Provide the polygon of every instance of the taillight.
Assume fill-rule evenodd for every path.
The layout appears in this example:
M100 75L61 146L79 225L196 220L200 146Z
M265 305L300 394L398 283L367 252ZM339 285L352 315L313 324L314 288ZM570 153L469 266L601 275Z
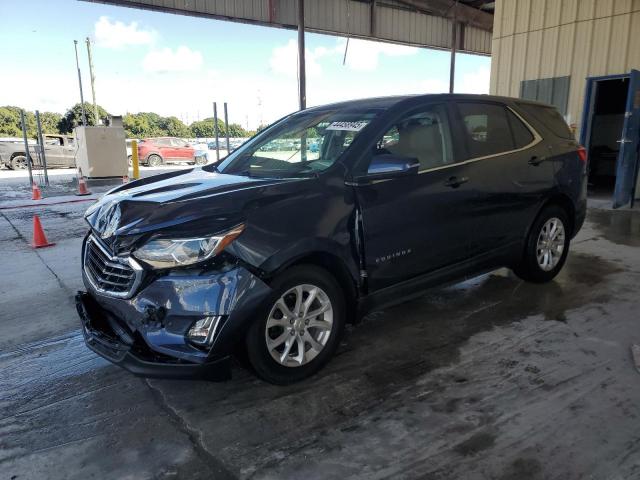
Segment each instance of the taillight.
M585 147L581 146L579 146L577 150L578 156L582 163L586 163L587 161L587 151Z

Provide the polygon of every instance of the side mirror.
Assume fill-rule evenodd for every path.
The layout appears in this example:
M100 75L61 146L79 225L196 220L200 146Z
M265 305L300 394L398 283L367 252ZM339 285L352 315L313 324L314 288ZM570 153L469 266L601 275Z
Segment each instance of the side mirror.
M413 175L417 174L419 170L420 164L417 158L408 157L391 154L383 154L374 156L369 166L367 174L360 176L355 179L357 184L367 184L375 180L384 180Z

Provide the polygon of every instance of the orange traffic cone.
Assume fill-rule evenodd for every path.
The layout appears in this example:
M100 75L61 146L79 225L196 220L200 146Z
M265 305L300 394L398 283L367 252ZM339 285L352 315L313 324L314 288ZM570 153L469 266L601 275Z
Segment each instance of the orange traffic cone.
M32 200L41 200L42 198L41 192L36 182L33 182L32 185Z
M89 195L92 193L88 190L85 178L81 175L78 180L78 191L76 195L79 196Z
M43 229L38 215L34 215L33 220L33 237L32 248L41 248L55 245L55 243L50 243L47 239Z

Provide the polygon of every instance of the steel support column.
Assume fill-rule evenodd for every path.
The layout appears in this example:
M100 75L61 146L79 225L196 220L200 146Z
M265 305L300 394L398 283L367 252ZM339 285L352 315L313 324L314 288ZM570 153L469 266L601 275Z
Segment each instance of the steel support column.
M304 0L298 0L298 65L299 69L298 73L299 89L299 106L300 110L304 110L306 107L306 80L305 57L305 44L304 31L305 27L304 22Z

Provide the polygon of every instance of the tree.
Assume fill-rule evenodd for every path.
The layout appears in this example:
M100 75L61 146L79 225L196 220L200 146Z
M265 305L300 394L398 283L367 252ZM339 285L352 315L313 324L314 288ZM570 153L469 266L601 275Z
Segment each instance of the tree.
M233 124L229 124L229 137L234 137L234 138L251 136L248 133L241 125L236 123L231 123Z
M54 112L41 112L40 115L41 125L43 133L48 134L55 134L59 133L58 126L62 118L61 114Z
M147 112L139 112L141 113L127 114L123 117L123 125L127 138L145 138L164 135L160 125L161 117L155 113Z
M80 103L76 103L72 108L67 111L58 124L58 128L61 133L71 133L75 127L82 124L82 108ZM94 126L98 124L95 117L94 112L93 105L85 101L84 106L85 112L87 119L87 124L90 126ZM99 119L103 121L109 116L108 112L98 105L98 111Z
M0 108L0 136L20 137L22 136L22 132L20 116L20 108L12 106L4 106ZM27 111L26 117L28 134L29 134L31 124ZM35 131L35 122L34 120L32 127Z
M160 121L159 125L165 135L175 137L191 137L191 130L180 120L174 116L170 116L172 117L162 118Z
M214 119L211 117L203 120L194 122L190 125L191 131L194 137L201 138L211 138L215 137ZM220 137L225 136L224 131L224 123L218 118L218 133Z

